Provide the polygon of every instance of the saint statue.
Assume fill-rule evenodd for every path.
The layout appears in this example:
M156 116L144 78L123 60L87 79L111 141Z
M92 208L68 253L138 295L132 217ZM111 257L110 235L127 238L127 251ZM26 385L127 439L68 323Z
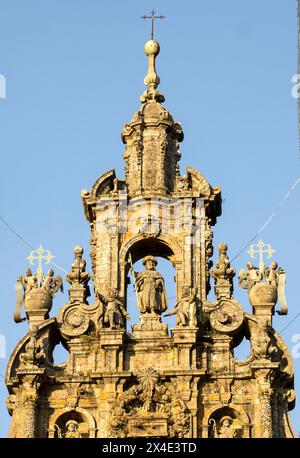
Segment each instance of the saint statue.
M74 420L70 420L65 423L66 432L63 434L62 435L61 429L56 425L58 432L58 437L61 438L81 438L81 435L78 429L78 422Z
M215 438L224 438L228 439L232 438L236 438L239 436L238 432L239 430L233 426L233 419L229 416L225 416L221 418L219 423L219 427L217 427L216 421L212 418L209 422L213 429L213 434Z
M142 260L146 270L143 272L134 273L135 281L135 289L137 293L138 301L138 306L141 313L161 314L163 312L167 309L167 300L164 280L161 274L156 271L157 259L153 256L147 256Z

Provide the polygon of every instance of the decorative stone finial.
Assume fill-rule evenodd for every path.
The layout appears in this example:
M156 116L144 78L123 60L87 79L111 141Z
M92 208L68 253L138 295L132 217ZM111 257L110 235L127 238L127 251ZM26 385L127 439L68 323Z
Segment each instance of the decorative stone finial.
M160 82L160 78L156 72L155 61L156 56L160 53L160 47L158 42L152 39L147 41L144 47L145 54L148 56L148 64L149 62L148 72L144 79L144 85L148 86L148 90L144 92L140 99L142 103L146 103L147 101L154 100L159 102L163 102L166 98L156 90Z
M285 293L285 289L286 275L284 269L278 267L277 262L273 261L269 267L263 266L263 273L251 263L247 263L247 270L241 269L239 273L239 286L240 286L248 291L250 302L254 309L254 314L267 317L271 323L271 316L274 315L274 308L278 299L281 307L278 313L286 316L288 309Z
M228 248L226 243L221 243L218 245L219 255L219 259L216 263L216 267L211 270L211 275L215 280L215 293L217 298L224 297L230 298L232 296L233 288L233 278L235 275L235 269L231 268L227 253Z
M87 303L87 299L90 295L88 283L90 279L90 274L86 270L86 262L83 258L83 248L80 246L75 246L74 251L74 261L71 267L71 271L66 276L67 281L71 284L69 291L70 303L77 302Z
M158 55L160 51L160 47L158 42L152 39L152 40L147 41L144 47L145 54L148 56L148 60L149 64L148 72L144 80L145 85L147 85L149 90L152 91L156 89L160 82L160 79L156 72L155 63L155 59L157 55Z

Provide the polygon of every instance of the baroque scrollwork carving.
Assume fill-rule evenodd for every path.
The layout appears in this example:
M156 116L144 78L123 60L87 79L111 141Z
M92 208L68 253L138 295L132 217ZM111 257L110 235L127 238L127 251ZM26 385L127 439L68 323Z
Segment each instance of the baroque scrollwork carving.
M222 334L233 335L237 333L241 328L243 323L244 317L243 310L239 302L233 299L228 299L224 298L219 301L217 306L210 315L210 320L211 328L216 331Z
M83 334L88 330L90 321L89 316L85 313L80 304L67 304L60 313L58 317L58 321L60 325L60 330L63 335L69 337L75 337L79 336Z

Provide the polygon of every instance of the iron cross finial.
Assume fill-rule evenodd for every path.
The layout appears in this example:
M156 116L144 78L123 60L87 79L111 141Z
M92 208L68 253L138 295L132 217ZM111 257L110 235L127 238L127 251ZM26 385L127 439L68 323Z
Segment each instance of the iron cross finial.
M157 19L163 19L166 17L161 15L159 16L155 16L155 12L153 9L151 12L151 16L145 16L147 15L141 16L141 19L147 20L145 19L151 19L151 40L153 40L154 32L154 20Z

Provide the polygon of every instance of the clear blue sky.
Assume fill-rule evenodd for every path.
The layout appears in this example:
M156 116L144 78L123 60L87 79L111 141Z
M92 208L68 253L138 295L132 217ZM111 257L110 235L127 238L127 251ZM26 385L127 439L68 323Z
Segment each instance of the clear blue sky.
M138 108L147 66L142 47L149 36L149 24L138 18L153 8L168 17L156 26L156 37L162 45L157 67L161 80L160 90L166 95L166 106L183 126L185 138L182 148L181 170L190 165L201 170L212 185L221 184L224 200L223 213L215 229L215 243L227 241L232 258L263 224L300 174L300 165L297 136L297 117L296 102L291 95L291 78L296 72L297 41L296 0L226 0L155 1L43 0L0 0L0 74L5 75L7 83L7 99L0 99L1 214L32 246L49 248L56 257L55 262L68 270L73 258L73 246L81 243L88 253L89 227L84 217L80 197L81 189L90 188L99 175L114 167L120 177L124 176L120 133L123 125ZM300 220L299 185L263 233L262 238L276 249L275 259L287 270L287 296L289 304L289 316L275 318L275 326L280 332L299 311L299 226ZM0 297L1 309L0 333L6 337L8 356L26 331L27 324L13 324L14 290L15 279L26 269L29 250L6 226L0 224L2 265ZM5 405L6 388L0 376L0 435L6 437L9 421ZM291 350L293 335L300 334L300 316L282 334ZM236 289L235 295L246 310L251 311L246 293ZM291 416L295 430L300 432L300 408L298 404ZM250 257L244 252L233 262L237 270L245 266ZM295 359L296 390L300 396L300 359ZM64 302L64 297L57 295L53 315ZM4 375L7 359L0 359L0 373ZM169 280L168 293L172 295L173 284ZM161 271L167 272L166 264L160 263Z

